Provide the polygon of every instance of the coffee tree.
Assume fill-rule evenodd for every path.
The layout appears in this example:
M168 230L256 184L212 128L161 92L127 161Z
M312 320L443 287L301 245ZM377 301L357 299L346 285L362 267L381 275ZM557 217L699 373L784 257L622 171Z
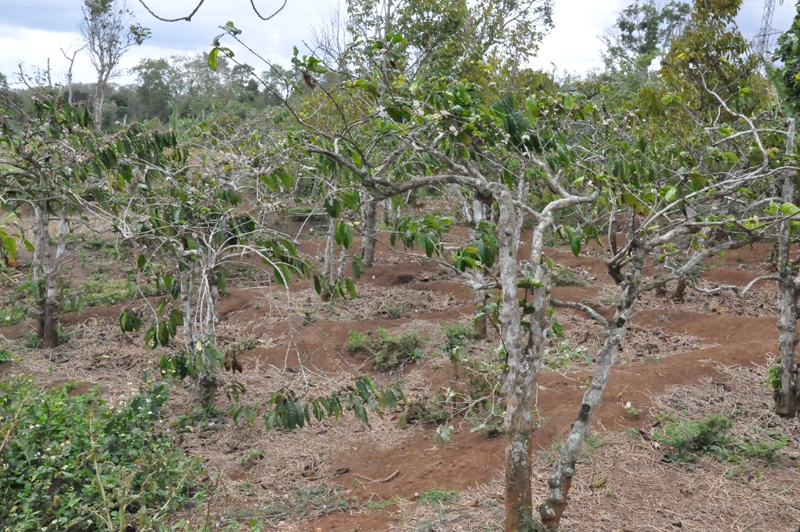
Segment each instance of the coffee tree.
M23 243L33 255L30 280L22 288L29 290L33 298L37 337L41 346L50 349L58 345L58 323L61 307L59 300L59 282L66 255L67 235L75 225L91 226L82 213L83 196L117 172L117 144L122 141L119 136L104 137L95 133L92 117L85 108L75 108L60 99L33 99L33 114L28 114L17 108L10 108L0 111L0 176L3 184L0 200L5 208L20 212L24 210L34 213L30 238L24 237Z

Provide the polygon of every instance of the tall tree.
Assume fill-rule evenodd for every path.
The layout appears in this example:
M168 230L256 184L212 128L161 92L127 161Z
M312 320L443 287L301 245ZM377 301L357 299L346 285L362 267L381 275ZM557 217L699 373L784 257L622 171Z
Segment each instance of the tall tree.
M139 24L131 24L132 14L127 8L126 0L85 0L81 9L83 17L79 23L79 30L89 49L91 61L97 75L97 80L91 97L95 127L99 129L102 123L102 111L106 88L109 80L120 74L119 65L124 54L134 45L141 45L150 35L150 30Z
M157 117L162 121L167 120L170 115L172 107L176 102L176 97L181 85L180 74L166 59L142 59L130 72L137 75L136 93L141 103L143 115L149 118Z
M607 69L638 73L645 78L650 66L655 59L666 52L673 37L681 31L688 21L691 8L690 4L673 0L663 5L653 0L636 0L621 11L615 23L600 39L607 49L602 53Z
M800 2L797 6L797 13L789 30L779 37L775 58L781 65L776 68L773 77L776 83L783 106L787 115L791 116L800 114Z

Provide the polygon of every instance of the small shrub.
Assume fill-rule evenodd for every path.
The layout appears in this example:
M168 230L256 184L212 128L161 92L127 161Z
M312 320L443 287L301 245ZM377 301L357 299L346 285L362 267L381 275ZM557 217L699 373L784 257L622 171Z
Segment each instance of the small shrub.
M24 321L28 316L28 310L26 306L21 304L16 304L9 307L0 308L0 327L3 327L16 325Z
M472 342L476 335L475 331L471 324L465 325L457 323L451 324L444 324L443 329L446 337L444 349L443 350L445 354L454 359L459 360L463 357L466 351L466 347Z
M345 348L349 352L354 353L367 351L371 349L372 345L372 339L366 335L358 332L354 330L350 330L348 343Z
M382 372L390 371L397 368L409 360L418 360L421 356L420 348L425 341L415 330L400 334L391 334L386 329L378 328L375 332L375 338L351 330L349 342L345 348L350 352L364 352L375 360L375 369Z
M724 446L729 444L731 440L727 433L733 424L733 420L722 414L713 414L700 421L687 420L677 423L668 423L664 428L657 431L653 434L653 439L660 443L668 445L678 451L674 458L684 460L693 458L687 456L687 452L711 452L721 457L725 455Z
M35 386L32 377L21 376L9 382L0 384L0 426L7 439L0 444L0 493L4 504L0 505L0 521L11 530L74 530L78 531L144 529L162 521L167 511L175 510L190 500L190 487L202 468L197 461L187 459L166 434L155 430L167 395L163 383L141 389L128 404L115 409L107 405L95 391L71 397L68 386L43 390Z
M544 354L545 362L549 368L554 370L560 368L569 369L573 360L582 360L588 364L592 364L592 359L585 348L581 346L573 347L566 338L559 342L555 349L546 349Z
M311 309L300 308L299 311L303 314L302 325L308 325L314 323L317 319L317 314L315 310Z
M383 309L387 314L390 319L396 319L401 318L406 310L404 306L398 306L394 307L390 306L384 306Z

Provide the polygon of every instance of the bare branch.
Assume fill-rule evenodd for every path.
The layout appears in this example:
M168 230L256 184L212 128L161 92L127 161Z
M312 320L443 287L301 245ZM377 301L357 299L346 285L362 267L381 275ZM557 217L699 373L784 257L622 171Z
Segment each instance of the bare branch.
M588 316L602 324L604 327L608 327L609 323L608 320L592 308L582 303L558 300L552 297L551 302L554 307L569 308L581 311L587 314Z
M152 11L143 0L139 0L140 3L150 15L157 19L161 21L168 22L175 22L184 20L188 22L191 21L192 17L196 14L200 7L204 4L205 0L200 0L196 7L191 11L189 15L173 19L169 19L161 17Z

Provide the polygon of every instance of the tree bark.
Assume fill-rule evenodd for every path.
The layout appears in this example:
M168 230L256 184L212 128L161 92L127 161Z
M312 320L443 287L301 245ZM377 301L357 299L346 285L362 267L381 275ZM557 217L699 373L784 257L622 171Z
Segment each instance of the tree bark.
M375 248L377 217L377 201L373 199L369 199L366 204L364 210L363 239L363 259L365 267L372 267L374 262L374 252Z
M52 349L58 346L58 329L60 310L60 304L58 300L58 275L66 244L67 220L67 209L66 204L62 204L59 222L57 244L54 251L50 244L50 239L48 201L43 198L34 203L34 224L33 229L34 237L33 272L32 278L37 290L36 314L37 318L37 337L39 345L47 349Z
M632 258L632 266L627 273L623 284L621 300L613 318L605 327L605 340L596 358L596 368L589 388L584 395L580 410L567 439L561 449L560 456L548 481L549 490L547 501L539 507L540 516L546 529L551 530L557 529L566 506L572 479L575 473L576 460L586 434L603 396L616 356L617 349L627 330L627 323L632 315L641 284L641 273L645 263L645 253L639 249Z
M192 301L193 279L193 272L194 266L192 262L188 264L184 264L180 273L180 291L185 349L190 357L194 355L196 351L196 346L194 334Z
M475 319L474 324L475 333L478 340L482 340L486 338L488 333L488 316L481 311L481 307L485 305L488 295L487 290L480 288L474 290L475 311L481 314ZM475 226L483 220L484 215L483 204L477 200L473 200L472 211L472 220ZM474 278L477 285L482 287L485 283L485 277L482 271L477 267L474 272ZM476 228L470 228L469 235L473 240L477 240L480 236Z
M790 262L791 228L791 220L785 219L780 223L778 243L778 295L781 317L778 323L781 384L781 388L774 393L775 405L775 412L782 417L793 417L797 415L798 407L798 385L797 367L795 363L795 351L798 341L796 331L797 309L797 300L800 289L800 272L795 279L793 264ZM794 171L783 171L782 198L783 202L794 203L795 197ZM788 154L792 154L795 129L795 121L791 120L787 139L786 150Z
M336 282L335 276L335 238L336 220L329 216L329 227L326 241L326 245L323 262L323 275L330 286Z
M502 327L508 367L503 386L506 409L504 429L506 435L505 496L505 528L507 532L519 531L530 521L532 504L531 483L531 463L532 446L531 435L536 427L533 411L545 333L539 325L540 318L532 317L527 342L523 343L521 317L519 306L517 264L516 216L512 194L507 189L497 196L499 208L498 227L500 277L502 288L499 322ZM549 305L546 278L542 290L534 293L534 302L541 317L549 315ZM526 264L529 271L532 265Z

